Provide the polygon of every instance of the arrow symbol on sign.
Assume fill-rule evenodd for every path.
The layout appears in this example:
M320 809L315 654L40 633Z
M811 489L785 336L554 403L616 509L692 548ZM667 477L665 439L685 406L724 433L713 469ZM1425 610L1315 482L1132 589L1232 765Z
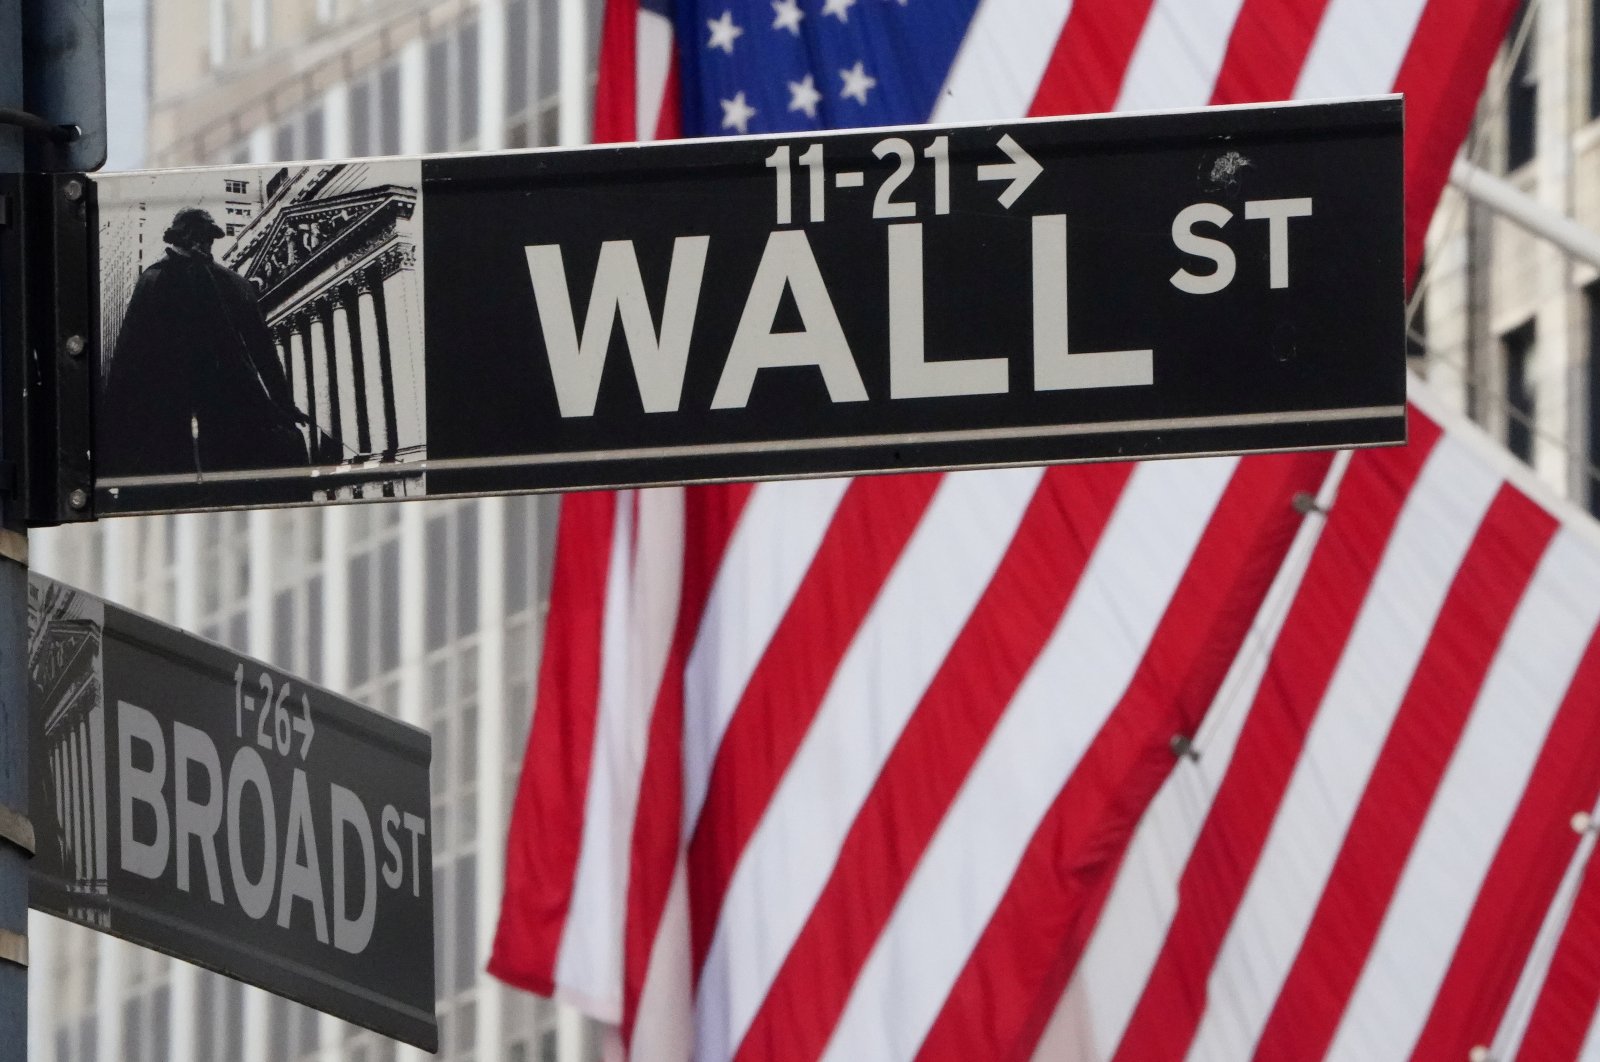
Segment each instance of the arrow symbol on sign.
M1003 134L996 145L1010 158L1011 162L978 165L977 176L978 181L1011 181L1008 188L999 195L999 203L1008 210L1038 176L1042 171L1042 166L1007 134Z
M306 758L314 735L314 725L312 724L308 698L303 691L301 696L303 713L302 717L292 719L292 727L294 731L300 733L303 739L300 752L303 762Z

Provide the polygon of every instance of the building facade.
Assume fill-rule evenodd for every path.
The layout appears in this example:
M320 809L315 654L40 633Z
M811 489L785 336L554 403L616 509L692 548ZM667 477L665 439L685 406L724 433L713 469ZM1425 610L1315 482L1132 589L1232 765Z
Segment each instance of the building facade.
M1468 191L1459 168L1435 215L1409 321L1415 365L1437 390L1475 418L1554 489L1600 514L1600 293L1600 263L1584 260ZM1592 234L1600 234L1600 5L1593 0L1525 0L1491 73L1460 161L1514 187L1534 210L1574 221Z
M413 190L398 186L350 193L338 167L314 160L582 142L588 130L599 0L150 0L136 14L107 24L148 26L146 166L297 162L225 193L223 252L231 267L255 281L297 399L352 459L403 462L420 416L414 382L386 369L385 320L410 312L396 279L414 267ZM529 724L557 506L553 498L423 501L130 519L32 534L33 568L273 663L431 731L437 1006L443 1059L587 1062L599 1055L600 1036L571 1010L498 984L483 973L499 906L505 831ZM29 1057L58 1062L211 1062L376 1062L425 1056L390 1040L217 975L64 921L33 915ZM83 816L95 813L94 788L73 773L91 721L63 713L56 765ZM107 251L126 258L128 284L163 251L160 234L171 218L136 214L134 226ZM38 646L41 681L72 682L72 644ZM361 381L329 375L328 351L365 342ZM409 482L402 475L366 486L368 496L405 496ZM92 881L96 852L73 851ZM139 47L111 36L111 51Z

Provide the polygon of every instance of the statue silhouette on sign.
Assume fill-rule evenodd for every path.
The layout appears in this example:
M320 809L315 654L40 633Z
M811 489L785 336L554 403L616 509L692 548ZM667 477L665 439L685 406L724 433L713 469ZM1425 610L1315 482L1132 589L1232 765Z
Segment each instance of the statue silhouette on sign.
M178 211L165 232L166 254L142 273L130 298L101 393L97 458L100 476L191 474L202 478L212 472L308 466L306 440L299 427L310 419L297 408L252 284L212 258L211 246L224 232L207 211L189 206ZM280 486L263 483L265 502L309 498L305 485L283 480Z

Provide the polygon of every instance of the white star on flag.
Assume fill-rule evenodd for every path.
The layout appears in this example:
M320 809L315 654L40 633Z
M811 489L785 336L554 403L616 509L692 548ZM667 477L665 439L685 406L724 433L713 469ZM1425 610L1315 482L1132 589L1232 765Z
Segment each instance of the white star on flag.
M791 93L791 99L788 109L792 111L802 111L810 118L815 118L818 104L823 96L815 86L812 74L808 74L800 81L787 82Z
M866 73L862 61L858 61L851 69L838 71L844 83L840 94L841 98L854 98L864 107L867 103L867 94L877 83L877 79Z
M796 36L800 35L799 25L804 16L804 12L798 7L798 0L772 0L771 6L775 13L775 17L771 27L773 30L786 29Z
M733 22L731 10L725 10L720 19L706 20L711 33L707 48L722 48L728 56L733 54L735 41L745 31Z
M735 129L740 134L747 134L749 121L758 111L747 103L744 91L739 91L731 100L719 100L723 111L722 129Z
M825 0L822 11L823 15L835 15L843 23L848 21L848 11L858 0Z

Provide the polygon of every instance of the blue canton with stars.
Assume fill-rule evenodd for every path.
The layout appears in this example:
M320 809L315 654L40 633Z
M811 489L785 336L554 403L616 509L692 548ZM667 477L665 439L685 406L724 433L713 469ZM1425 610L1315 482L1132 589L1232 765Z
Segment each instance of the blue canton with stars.
M976 5L976 0L675 0L645 0L653 11L673 7L682 75L683 132L689 136L766 133L923 122L929 118Z

